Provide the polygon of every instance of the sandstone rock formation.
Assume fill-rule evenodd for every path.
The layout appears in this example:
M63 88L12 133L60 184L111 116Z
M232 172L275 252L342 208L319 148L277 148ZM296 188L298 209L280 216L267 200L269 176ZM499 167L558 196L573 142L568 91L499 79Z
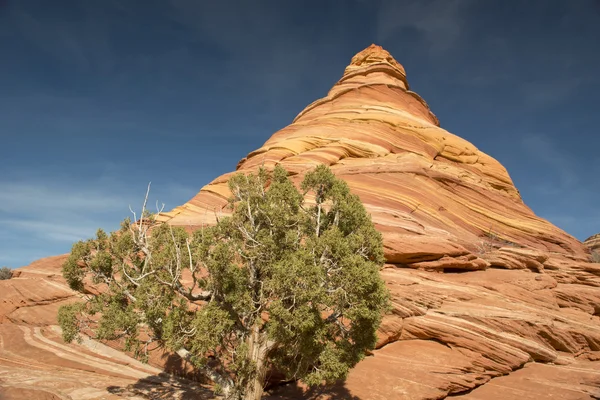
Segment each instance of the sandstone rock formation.
M500 163L465 140L442 129L425 101L409 88L404 69L388 52L378 46L373 45L354 56L340 80L325 97L310 104L296 117L292 124L275 133L263 146L238 163L237 172L250 172L261 166L270 168L279 163L298 177L321 162L329 165L336 174L348 182L353 191L360 196L385 238L387 260L391 263L429 269L484 269L490 264L470 255L486 243L525 246L548 252L574 255L585 259L585 249L580 242L545 220L538 217L523 203L506 170ZM190 201L161 216L162 220L174 225L195 226L213 223L216 213L223 213L229 194L227 183L232 174L224 174L207 185Z
M318 163L328 164L361 198L384 237L387 264L382 274L392 295L393 309L380 327L378 348L354 369L346 382L326 391L307 391L295 384L272 389L270 398L441 399L450 395L470 399L536 399L540 398L581 399L600 398L600 263L589 263L589 251L582 243L533 213L522 201L504 166L466 141L442 129L424 100L410 90L404 69L386 50L374 45L355 55L343 76L326 97L307 106L289 126L274 134L264 145L239 162L236 172L245 173L280 163L299 179ZM19 270L21 275L0 284L0 390L46 390L57 397L98 398L107 385L126 387L142 374L156 374L156 370L125 359L92 352L83 345L62 345L54 328L57 305L75 299L59 276L59 259L51 259ZM216 178L187 203L159 216L160 221L192 228L214 222L215 214L226 213L227 183L232 173ZM35 347L46 346L45 357L33 363L31 355ZM52 365L66 366L75 380L53 370ZM29 368L41 376L32 386L27 379ZM121 372L114 366L128 364Z
M592 236L588 238L584 241L584 245L588 247L592 252L599 252L600 254L600 233Z

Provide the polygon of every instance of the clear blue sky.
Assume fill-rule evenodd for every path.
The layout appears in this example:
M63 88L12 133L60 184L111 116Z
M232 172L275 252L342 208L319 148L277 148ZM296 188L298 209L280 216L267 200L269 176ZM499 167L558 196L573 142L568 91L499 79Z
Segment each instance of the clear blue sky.
M326 95L354 54L374 42L383 46L406 68L411 87L426 99L446 129L466 139L505 165L525 201L535 212L580 239L600 231L600 137L598 129L600 98L600 3L596 0L529 1L511 0L354 0L253 1L151 0L0 0L0 265L22 266L38 258L68 252L74 240L90 237L99 226L112 231L128 213L128 204L139 209L148 180L153 184L151 200L159 199L169 209L185 202L214 177L234 169L236 162L289 122L311 101Z

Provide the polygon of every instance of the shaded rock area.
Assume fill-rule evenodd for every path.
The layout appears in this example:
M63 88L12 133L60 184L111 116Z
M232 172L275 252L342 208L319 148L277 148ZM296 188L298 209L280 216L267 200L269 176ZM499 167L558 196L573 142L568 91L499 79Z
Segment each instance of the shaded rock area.
M239 162L237 172L248 172L280 163L291 172L296 181L317 164L324 163L349 183L352 191L361 197L383 237L387 264L381 273L392 295L392 310L383 320L376 349L352 370L347 380L334 387L307 390L300 382L270 388L264 396L273 399L442 399L449 396L468 399L600 399L600 263L591 262L590 250L598 249L600 238L597 234L584 244L535 214L522 201L504 166L466 141L442 129L424 100L410 90L403 67L386 51L374 45L355 55L343 76L326 97L307 106L289 126L274 134L264 145ZM16 271L14 279L0 282L0 398L64 399L213 398L206 386L162 373L165 368L180 375L189 371L169 354L154 351L148 366L112 348L89 339L80 344L63 344L55 321L59 305L78 299L59 275L64 256L46 258ZM226 213L227 181L233 174L225 174L207 185L189 202L159 216L160 221L191 228L214 222L215 213Z

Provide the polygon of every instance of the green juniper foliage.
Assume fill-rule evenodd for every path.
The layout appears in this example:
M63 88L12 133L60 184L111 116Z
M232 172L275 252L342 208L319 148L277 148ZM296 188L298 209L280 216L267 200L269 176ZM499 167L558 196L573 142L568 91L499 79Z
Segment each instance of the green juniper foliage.
M76 243L63 268L63 275L73 289L85 292L86 277L101 288L102 294L88 297L87 302L60 308L59 319L66 342L76 339L79 330L94 331L97 338L109 340L125 338L127 347L143 357L151 343L156 342L186 358L209 377L228 399L260 399L268 369L277 369L291 379L303 379L309 386L341 379L375 345L377 329L390 298L379 273L384 262L382 240L357 196L325 166L320 166L305 176L299 191L288 178L286 170L277 166L271 174L261 168L257 174L235 175L229 180L231 216L219 218L217 224L189 234L182 228L156 224L149 230L154 220L143 212L140 222L124 221L120 230L109 235L99 230L95 239Z

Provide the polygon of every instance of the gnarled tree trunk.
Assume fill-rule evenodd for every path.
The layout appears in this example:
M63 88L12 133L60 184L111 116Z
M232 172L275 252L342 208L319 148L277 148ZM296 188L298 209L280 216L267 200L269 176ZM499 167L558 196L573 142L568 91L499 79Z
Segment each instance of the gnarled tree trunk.
M265 333L261 333L259 327L255 325L249 338L249 357L255 366L256 370L253 378L248 382L244 396L244 400L260 400L263 393L265 380L267 369L267 355L273 344L267 339L267 335Z

